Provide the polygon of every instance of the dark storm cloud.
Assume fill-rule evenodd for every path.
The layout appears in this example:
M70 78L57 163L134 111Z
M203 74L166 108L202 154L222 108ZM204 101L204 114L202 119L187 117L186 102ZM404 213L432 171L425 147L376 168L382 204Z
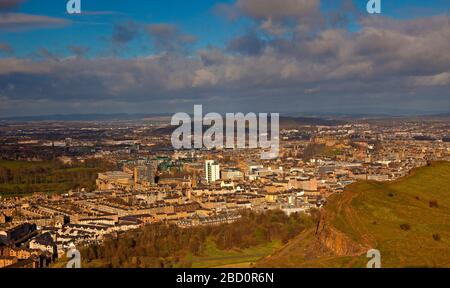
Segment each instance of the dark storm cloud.
M6 43L0 43L0 54L3 53L7 54L9 55L14 53L14 49L8 44Z
M250 33L245 35L244 35L231 40L229 44L228 45L227 49L231 51L236 52L243 54L250 55L256 55L261 53L265 47L266 46L266 42L259 37L254 33Z
M325 17L328 25L330 27L340 28L345 27L349 24L354 20L367 16L367 14L365 14L359 10L357 8L352 0L341 0L339 4L337 9L329 11Z
M237 0L236 6L240 9L247 15L253 18L263 20L270 18L273 20L284 20L287 18L293 18L310 17L319 13L320 0L281 0L277 1L267 0Z
M71 23L70 21L60 18L51 17L43 15L35 15L20 13L12 13L23 3L27 0L0 0L0 31L20 31L33 29L46 28L63 27Z
M140 28L138 24L132 21L128 21L130 22L120 23L114 24L112 36L112 40L114 44L121 45L126 44L132 41L138 36L140 32Z
M16 8L18 8L20 4L26 1L27 0L1 0L0 3L0 11L4 10L8 10Z
M219 5L216 9L219 13L225 14L228 18L247 17L255 21L258 25L260 29L272 35L281 35L289 31L296 31L304 33L310 31L323 23L324 19L320 9L320 0L279 0L275 1L271 0L237 0L235 4L228 5L224 4Z
M39 48L35 54L37 58L38 58L50 61L60 61L59 57L56 54L45 48L41 48L43 47Z
M13 31L19 31L33 29L44 28L59 27L63 27L71 23L69 21L64 19L38 15L34 15L18 13L2 13L0 16L0 30Z
M220 49L216 48L208 48L210 49L202 50L198 51L198 54L201 60L203 65L206 66L220 65L226 62L229 57L223 53Z
M75 45L69 45L68 48L71 53L77 57L82 57L86 56L86 55L90 50L90 48L85 46Z
M146 29L153 42L155 49L159 52L185 52L189 45L193 44L198 40L194 36L182 33L175 25L164 23L156 24L147 25Z
M43 110L60 109L72 113L101 111L156 112L192 109L192 104L202 104L221 113L240 110L255 111L336 111L347 112L428 111L449 110L450 70L450 16L444 15L408 20L398 20L382 17L358 17L359 30L353 31L341 28L338 24L322 26L313 33L302 34L306 20L296 21L294 26L289 21L304 14L301 8L315 12L317 1L296 1L280 0L278 8L268 1L259 6L253 1L242 1L235 6L256 22L255 32L231 40L226 49L206 48L192 54L178 53L194 42L194 38L181 32L177 27L169 24L155 24L141 27L149 34L158 53L150 56L124 59L116 58L99 58L87 59L83 57L26 59L0 58L0 115L20 111L25 114L40 106ZM130 25L126 24L112 33L119 43L127 44L137 37ZM274 32L291 29L289 35ZM49 50L47 56L54 55Z

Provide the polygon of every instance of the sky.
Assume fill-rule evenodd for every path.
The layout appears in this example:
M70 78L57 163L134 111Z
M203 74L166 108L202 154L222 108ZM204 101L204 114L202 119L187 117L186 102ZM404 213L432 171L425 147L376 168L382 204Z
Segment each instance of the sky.
M66 13L66 0L0 0L0 117L59 114L155 113L192 112L194 105L203 105L206 112L260 112L300 114L425 114L450 112L450 0L381 0L382 14L368 15L366 8L367 0L155 0L147 1L103 0L81 0L82 13L78 15Z

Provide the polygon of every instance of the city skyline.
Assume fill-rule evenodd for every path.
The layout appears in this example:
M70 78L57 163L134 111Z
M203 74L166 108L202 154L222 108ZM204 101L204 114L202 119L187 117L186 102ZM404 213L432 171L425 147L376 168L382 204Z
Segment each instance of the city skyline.
M256 285L284 287L293 283L336 283L337 277L301 277L302 268L415 268L450 268L450 0L163 0L141 1L109 0L0 0L0 271L7 271L4 280L21 280L10 273L17 268L64 272L70 280L73 268L103 271L96 279L129 285L139 277L114 270L149 269L141 275L170 285L197 286ZM52 271L47 275L26 277L34 283L55 278ZM78 276L84 286L88 278ZM427 282L437 277L421 277Z
M280 128L278 157L267 159L261 157L262 149L249 145L241 148L203 147L180 149L173 147L170 126L159 118L142 121L36 121L7 121L0 124L0 268L70 268L74 266L82 268L223 268L371 267L448 267L449 252L449 205L450 153L449 117L343 119L339 121L291 121ZM413 253L424 248L427 257ZM353 261L342 262L342 256Z
M450 105L448 92L450 87L450 24L448 1L382 1L382 15L369 15L365 9L366 1L279 0L275 6L272 1L241 0L188 2L176 0L126 3L118 0L106 1L82 0L82 15L68 15L64 1L9 0L0 6L0 117L61 114L160 113L190 112L194 104L202 104L206 110L221 112L258 112L342 114L385 114L398 115L448 113Z

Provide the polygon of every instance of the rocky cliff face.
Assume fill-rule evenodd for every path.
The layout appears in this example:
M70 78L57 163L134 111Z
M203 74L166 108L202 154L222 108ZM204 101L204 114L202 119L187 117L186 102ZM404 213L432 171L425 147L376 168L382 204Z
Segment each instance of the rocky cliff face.
M328 225L326 217L322 216L317 226L315 234L314 247L313 249L320 252L327 254L331 254L335 256L357 256L366 253L368 250L368 248L354 241L349 237L340 231L330 225Z

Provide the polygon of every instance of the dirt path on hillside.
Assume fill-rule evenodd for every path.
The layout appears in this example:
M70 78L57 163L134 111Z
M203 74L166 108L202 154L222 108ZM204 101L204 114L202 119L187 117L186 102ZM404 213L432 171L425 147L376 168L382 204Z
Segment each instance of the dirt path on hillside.
M360 196L358 192L352 191L345 191L338 200L336 212L330 214L330 210L325 212L328 216L327 221L331 224L335 219L337 213L341 215L344 219L344 221L349 228L354 231L358 238L354 239L362 245L370 249L370 247L376 247L376 241L370 232L368 227L364 225L358 212L352 206L352 201L356 198ZM342 230L341 232L345 234Z

